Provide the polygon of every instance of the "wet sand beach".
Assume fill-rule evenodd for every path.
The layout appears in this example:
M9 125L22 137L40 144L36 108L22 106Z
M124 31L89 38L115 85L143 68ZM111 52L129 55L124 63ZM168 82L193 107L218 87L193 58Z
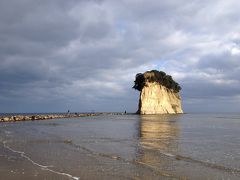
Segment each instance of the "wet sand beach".
M143 116L135 115L108 115L58 119L51 119L47 121L39 121L5 122L0 123L0 179L10 180L33 179L126 179L240 179L240 156L239 152L240 146L239 132L240 124L240 116L229 114L183 114L181 115L147 115Z

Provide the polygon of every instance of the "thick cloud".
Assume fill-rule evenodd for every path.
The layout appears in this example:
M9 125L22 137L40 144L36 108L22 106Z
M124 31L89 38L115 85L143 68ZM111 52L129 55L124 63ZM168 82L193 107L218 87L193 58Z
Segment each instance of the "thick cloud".
M240 27L238 23L240 19L240 3L236 0L223 1L215 0L211 1L199 0L194 1L178 0L163 1L155 0L145 1L141 0L121 1L97 1L55 0L51 1L43 0L1 0L0 5L0 112L36 112L65 111L69 108L73 111L130 111L134 112L137 108L138 92L131 89L136 73L152 69L161 69L172 75L183 87L182 93L185 111L239 111L236 107L240 105L240 32Z

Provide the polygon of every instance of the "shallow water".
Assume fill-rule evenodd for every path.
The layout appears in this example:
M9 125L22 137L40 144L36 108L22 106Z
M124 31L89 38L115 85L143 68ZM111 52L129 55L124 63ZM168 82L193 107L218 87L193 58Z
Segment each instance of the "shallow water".
M10 180L11 179L58 179L240 179L240 115L234 114L185 114L181 115L148 115L144 116L132 115L111 115L91 117L84 117L72 119L56 119L41 121L34 121L11 123L0 123L0 179Z

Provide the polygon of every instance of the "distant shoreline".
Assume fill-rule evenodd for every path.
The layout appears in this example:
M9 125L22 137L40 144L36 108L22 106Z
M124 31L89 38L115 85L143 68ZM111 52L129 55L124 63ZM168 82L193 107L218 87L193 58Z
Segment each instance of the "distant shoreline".
M54 114L56 113L50 114L39 114L35 113L37 114L23 115L14 115L0 116L0 122L13 122L26 121L43 120L53 119L72 118L85 117L92 116L109 115L122 115L125 113L60 113Z

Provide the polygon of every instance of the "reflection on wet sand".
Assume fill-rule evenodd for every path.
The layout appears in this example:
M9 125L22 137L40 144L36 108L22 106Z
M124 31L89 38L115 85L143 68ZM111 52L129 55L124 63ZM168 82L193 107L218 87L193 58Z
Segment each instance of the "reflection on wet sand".
M240 170L236 168L232 168L221 163L217 163L204 158L200 156L195 157L192 151L186 151L186 145L184 150L183 137L181 131L185 131L183 130L180 125L182 115L146 115L140 117L140 126L139 130L140 138L140 146L137 159L140 163L152 169L157 172L160 172L161 175L175 179L207 179L211 177L210 179L220 179L216 177L221 177L223 180L226 177L230 179L236 179L235 176L239 176ZM187 147L192 146L188 142ZM199 143L201 141L195 141L195 143ZM193 136L188 138L193 139ZM199 153L196 149L195 152ZM207 152L208 155L211 152ZM186 129L185 134L186 136Z
M140 141L141 149L140 147L141 152L139 154L138 161L155 169L159 170L163 173L167 174L171 177L175 176L171 173L173 166L173 157L178 153L179 147L178 141L180 130L178 124L178 118L181 116L175 115L146 115L141 117L140 122Z
M179 135L179 131L178 122L177 123L178 116L176 115L144 115L146 116L141 116L140 127L140 133L141 143L143 147L158 149L164 151L175 151L178 147L177 140Z

